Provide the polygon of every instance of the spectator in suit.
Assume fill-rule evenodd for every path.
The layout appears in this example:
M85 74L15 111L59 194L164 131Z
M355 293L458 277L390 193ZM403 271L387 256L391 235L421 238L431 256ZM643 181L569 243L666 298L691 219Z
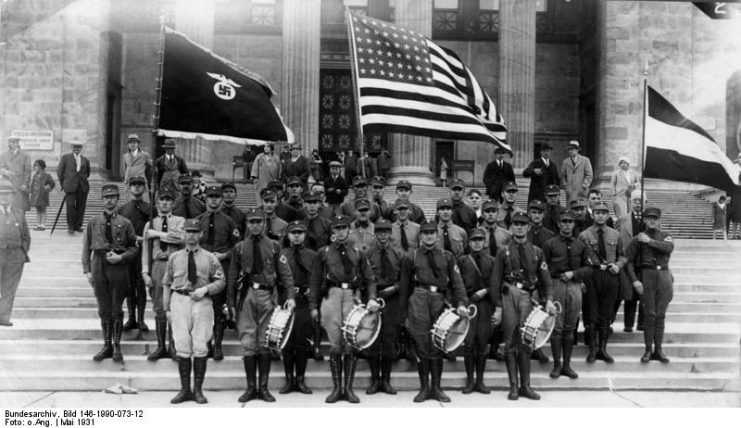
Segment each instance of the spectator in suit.
M126 201L131 200L129 180L134 177L145 177L146 181L144 189L143 198L144 202L149 202L149 187L151 185L153 162L150 154L140 148L140 137L136 134L130 134L127 139L128 151L123 155L124 167L124 186L126 193Z
M348 186L344 179L340 174L342 163L339 161L331 161L329 165L330 167L330 174L324 180L324 185L326 193L327 202L333 211L333 215L337 211L344 200L344 198L348 193Z
M501 202L502 200L502 187L505 182L514 182L515 180L514 170L511 164L503 160L504 154L508 152L502 148L497 148L495 151L495 160L489 163L485 170L483 180L487 190L487 194L490 199Z
M580 198L586 198L588 190L591 184L593 177L593 171L591 163L588 158L579 155L580 147L579 141L571 140L568 145L568 152L569 156L563 160L562 166L560 171L561 177L561 187L565 190L567 199L566 206L570 206L571 202Z
M90 163L88 159L81 154L83 143L78 140L73 140L71 144L72 146L72 152L63 155L58 165L58 179L62 189L66 194L66 202L68 233L72 235L75 231L82 232L82 227L89 188L88 178L90 174Z
M344 161L345 169L345 179L347 183L352 183L354 178L358 172L358 157L350 150L348 150Z
M291 146L291 156L284 161L282 177L284 182L288 182L289 179L295 177L300 177L302 184L302 192L308 191L308 178L311 174L310 162L306 157L302 155L302 148L300 144L296 143Z
M546 143L540 148L541 157L531 162L523 172L523 176L531 179L528 197L528 203L534 199L538 199L545 202L545 188L549 185L555 185L560 186L560 181L558 168L556 164L550 159L551 155L552 147Z
M251 174L253 181L257 180L255 189L259 200L261 190L269 187L270 182L279 180L281 173L282 163L279 157L274 152L273 144L265 144L263 148L263 153L258 154L255 159L252 167Z
M256 154L253 150L254 146L249 146L248 144L245 148L242 154L243 164L243 178L245 184L249 182L251 178L250 176L252 168L252 165L255 159Z
M29 196L32 173L32 166L30 156L21 150L20 145L20 139L16 137L9 137L7 140L9 150L0 155L0 178L5 177L11 184L13 188L13 206L16 210L27 211L30 209Z
M179 189L179 179L180 175L188 175L189 171L186 162L182 157L175 155L176 143L174 139L166 139L163 147L166 153L155 160L155 166L157 169L159 188Z

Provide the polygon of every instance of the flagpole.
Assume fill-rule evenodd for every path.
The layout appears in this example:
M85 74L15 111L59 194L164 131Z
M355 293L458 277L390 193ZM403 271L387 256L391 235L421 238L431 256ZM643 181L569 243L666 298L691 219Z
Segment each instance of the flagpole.
M157 142L160 119L160 114L163 74L164 62L165 36L165 15L159 16L160 30L160 43L158 69L158 75L156 82L154 109L152 135L153 133L153 148L152 152L156 158L157 150ZM156 162L153 162L153 179L150 188L150 200L152 208L150 218L154 218L156 214L156 201L155 197L159 189L159 177Z
M645 203L644 199L645 185L645 162L646 140L646 131L648 111L648 94L647 89L648 67L648 60L646 60L644 65L643 74L643 93L644 97L643 112L643 125L642 134L641 157L641 200L642 208Z
M349 7L345 7L345 15L348 27L348 32L349 50L351 57L351 70L353 90L355 95L355 106L357 130L359 139L359 157L361 176L366 177L364 157L364 137L359 104L360 100L360 94L358 82L357 67L357 61L355 47L355 37L354 28L351 22L352 18Z

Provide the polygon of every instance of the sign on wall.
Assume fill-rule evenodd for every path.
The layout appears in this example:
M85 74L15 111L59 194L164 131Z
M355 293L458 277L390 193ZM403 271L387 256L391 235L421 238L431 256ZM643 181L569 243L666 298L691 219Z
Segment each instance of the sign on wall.
M22 149L26 151L36 150L35 151L53 150L53 130L13 130L10 136L20 138L20 144Z

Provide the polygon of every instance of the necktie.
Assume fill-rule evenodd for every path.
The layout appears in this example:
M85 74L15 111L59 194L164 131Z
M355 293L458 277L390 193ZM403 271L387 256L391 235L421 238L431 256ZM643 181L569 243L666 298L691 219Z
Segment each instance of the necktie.
M168 227L167 216L162 216L162 226L161 231L164 232L168 232ZM166 243L161 239L160 238L159 245L160 249L162 252L166 252L167 248L167 243Z
M507 213L504 219L504 221L505 225L509 228L511 225L511 219L513 208L514 207L510 206L506 208Z
M433 274L433 278L438 278L439 276L439 270L435 260L434 253L434 249L426 249L425 254L427 261L428 266L432 272Z
M404 224L400 224L400 236L401 246L404 251L408 251L409 249L409 245L407 236L405 230L405 226Z
M474 257L475 263L479 271L480 273L481 271L481 253L479 252L474 255Z
M346 246L343 244L339 244L337 248L339 252L341 260L343 264L344 272L346 276L352 276L353 270L353 265L351 260L347 252Z
M490 254L492 257L496 257L497 250L497 246L495 232L495 226L494 228L493 226L489 228L489 250Z
M253 260L252 272L255 276L263 272L263 263L262 256L260 248L260 240L259 235L252 235L253 247L253 252L252 256Z
M574 167L576 163L575 160L576 158L571 158L573 166L574 164Z
M565 238L564 242L565 242L567 250L567 266L569 271L573 271L574 269L573 259L572 244L572 239L570 238Z
M266 234L269 238L273 239L274 235L273 236L272 223L272 217L268 216L267 218L266 216Z
M598 254L603 262L606 261L607 257L606 248L604 238L604 232L602 228L599 228L597 232L598 232Z
M448 225L446 224L444 225L443 226L443 235L444 249L452 252L452 245L448 231Z
M109 246L112 245L113 241L112 232L112 220L113 216L108 214L109 213L105 213L106 224L105 227L105 237L106 241Z
M388 252L386 248L380 248L380 268L381 278L387 281L390 279L392 271L392 265L388 255Z
M193 217L191 217L190 202L190 198L183 198L183 202L185 211L186 219L189 219Z
M194 255L194 251L188 251L188 280L194 289L197 285L197 272L195 259Z
M215 214L213 211L209 216L209 225L208 230L207 245L211 246L212 250L215 243L215 233L214 228L215 218Z
M518 244L518 255L520 267L523 275L523 279L528 279L530 275L530 270L529 261L527 257L527 253L526 253L524 244Z
M303 263L301 257L301 251L300 253L301 248L298 246L293 246L293 254L294 260L298 268L299 272L294 273L295 278L294 279L297 285L301 285L305 283L307 279L309 273L307 267Z

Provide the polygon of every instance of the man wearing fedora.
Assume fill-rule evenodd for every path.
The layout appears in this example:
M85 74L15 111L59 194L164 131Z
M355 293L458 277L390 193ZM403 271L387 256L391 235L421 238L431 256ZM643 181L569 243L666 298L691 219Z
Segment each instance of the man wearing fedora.
M0 179L0 325L9 327L13 325L10 320L15 296L23 271L25 263L30 262L27 255L30 245L30 235L23 211L16 209L13 205L13 185L5 179Z
M308 191L308 178L311 174L310 163L306 157L301 154L302 146L295 142L291 147L291 156L284 160L282 177L285 182L294 177L300 177L303 187L302 192Z
M174 139L166 139L163 147L166 153L155 160L155 165L157 172L157 179L159 183L159 188L179 189L179 180L180 175L184 175L189 173L187 165L185 161L182 157L175 155L176 144Z
M580 149L580 143L576 140L571 140L568 144L568 157L563 160L561 170L561 187L565 190L567 199L566 206L570 206L571 201L587 197L587 192L591 184L593 177L593 170L590 160L586 157L579 155Z
M90 163L88 159L81 154L82 147L83 143L78 140L73 140L71 144L72 148L72 152L63 155L58 165L57 173L61 188L66 194L66 202L68 233L73 234L75 231L82 232L82 227L89 188L88 178L90 174Z
M137 134L129 134L127 139L128 151L123 155L124 167L124 186L126 190L127 200L131 200L131 195L129 190L130 180L134 177L144 177L146 180L142 198L145 202L149 202L149 187L151 183L153 163L151 155L140 148L141 140Z
M0 177L5 177L11 184L13 191L13 205L16 210L27 211L30 207L29 197L32 173L33 172L30 157L27 153L23 152L20 147L20 139L17 137L10 137L7 139L8 145L8 150L0 155Z
M531 178L528 197L528 203L534 199L538 199L545 202L545 190L548 185L554 185L559 186L560 182L559 173L557 165L550 159L551 155L552 147L545 142L540 148L541 157L531 162L523 172L523 176Z

